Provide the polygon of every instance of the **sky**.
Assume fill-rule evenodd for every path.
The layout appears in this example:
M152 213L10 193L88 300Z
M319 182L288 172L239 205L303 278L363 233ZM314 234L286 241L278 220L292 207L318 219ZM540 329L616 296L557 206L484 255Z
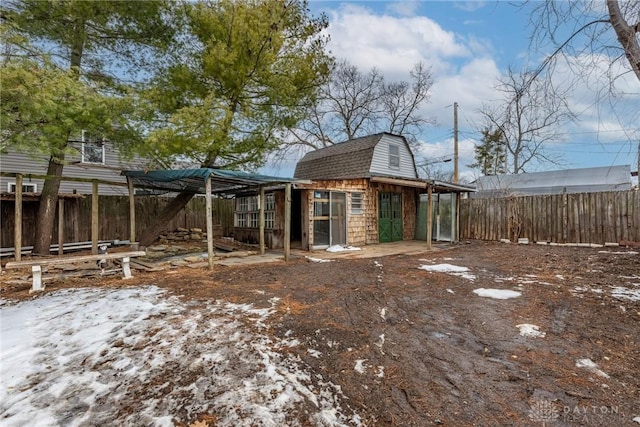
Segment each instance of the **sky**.
M536 67L544 60L544 52L536 52L529 48L530 28L528 13L505 1L409 1L405 2L365 1L312 1L308 4L313 15L324 13L329 17L329 50L337 59L346 59L365 73L375 66L388 81L408 80L410 68L420 60L431 68L434 79L430 101L421 111L424 116L436 118L437 124L423 129L418 155L434 162L431 168L446 173L453 170L453 162L443 162L453 157L454 103L458 104L459 169L461 182L472 182L480 172L467 167L474 162L474 146L481 138L479 131L484 124L478 111L484 105L497 99L495 87L498 77L509 68ZM561 139L546 147L548 153L559 158L559 164L535 164L527 172L576 168L627 165L635 172L640 141L640 85L633 75L628 74L617 81L618 89L625 95L613 100L614 107L608 102L601 102L594 106L594 98L598 90L604 88L602 77L607 70L597 70L590 82L578 84L568 101L578 120L563 127ZM261 172L283 176L292 176L297 158L292 157L280 165L268 164ZM559 68L558 80L577 80L565 69Z

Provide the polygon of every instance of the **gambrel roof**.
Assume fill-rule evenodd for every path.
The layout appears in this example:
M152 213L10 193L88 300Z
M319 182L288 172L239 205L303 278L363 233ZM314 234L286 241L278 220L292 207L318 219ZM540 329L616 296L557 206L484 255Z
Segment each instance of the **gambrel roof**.
M297 164L294 174L295 178L322 180L327 179L348 179L369 178L373 156L376 147L383 137L390 136L405 144L410 154L406 139L401 136L384 132L353 139L307 153Z

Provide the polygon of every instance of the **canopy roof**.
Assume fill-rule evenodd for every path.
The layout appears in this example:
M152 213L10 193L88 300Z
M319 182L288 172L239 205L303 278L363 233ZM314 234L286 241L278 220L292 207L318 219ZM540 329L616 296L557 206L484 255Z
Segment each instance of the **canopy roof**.
M200 168L198 169L136 171L125 171L121 173L131 179L135 187L139 187L176 192L187 191L197 193L205 193L205 180L211 177L213 193L233 193L245 189L267 185L292 183L298 181L294 179L270 176L239 171L217 169L211 168Z

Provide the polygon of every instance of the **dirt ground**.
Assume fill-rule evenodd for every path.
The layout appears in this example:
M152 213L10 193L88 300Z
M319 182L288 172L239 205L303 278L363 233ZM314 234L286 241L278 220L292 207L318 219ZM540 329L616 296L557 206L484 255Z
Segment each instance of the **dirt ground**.
M100 286L127 286L153 283L187 300L223 300L269 307L273 297L281 298L277 316L270 317L270 334L298 339L301 344L288 349L327 381L340 386L349 410L359 415L364 426L417 426L440 425L458 426L589 425L608 426L637 425L640 412L640 255L624 248L586 248L475 242L464 242L449 248L420 254L371 258L337 257L326 263L295 256L288 264L283 262L207 269L176 268L165 272L139 273L129 282L115 277L95 282ZM479 296L472 291L479 288L516 290L522 295L512 299L496 299ZM28 286L2 285L1 298L28 298ZM446 264L469 268L465 275L425 270L420 266ZM545 336L523 336L517 325L535 324ZM85 280L50 284L46 291L87 284ZM211 425L215 425L215 417L204 418ZM595 363L592 367L583 358Z

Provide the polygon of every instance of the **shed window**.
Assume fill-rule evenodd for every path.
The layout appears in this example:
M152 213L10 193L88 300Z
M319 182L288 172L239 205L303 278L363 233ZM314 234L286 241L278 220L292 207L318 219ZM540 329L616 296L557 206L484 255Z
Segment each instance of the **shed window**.
M235 219L234 223L235 227L244 228L259 228L259 195L254 196L240 197L236 198ZM274 193L265 194L265 228L269 229L273 229L275 225L275 197Z
M33 193L37 192L37 184L33 183L23 183L22 186L22 191L23 193L28 192L33 192ZM13 193L17 192L16 191L16 186L15 182L9 182L8 185L8 192Z
M82 133L82 163L103 164L105 163L105 146L102 138L96 137L83 130Z
M395 169L399 169L400 167L400 154L399 145L389 144L389 167Z
M361 214L364 212L363 199L363 193L359 192L354 192L352 193L351 194L351 213L354 214Z

